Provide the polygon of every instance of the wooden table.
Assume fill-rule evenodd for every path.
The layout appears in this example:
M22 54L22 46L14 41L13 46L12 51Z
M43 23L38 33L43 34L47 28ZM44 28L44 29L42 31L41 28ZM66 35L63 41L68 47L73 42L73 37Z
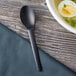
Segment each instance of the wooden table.
M28 38L27 30L26 29L22 24L20 20L20 15L19 17L20 12L20 8L24 5L30 5L34 10L36 14L36 27L35 31L36 39L38 47L42 48L43 50L51 56L52 56L64 64L67 65L67 66L75 71L76 71L76 35L71 33L65 29L61 26L60 26L58 22L56 22L56 21L49 12L47 6L45 4L45 0L0 0L0 23L2 23L9 28L15 31L19 34L25 38Z

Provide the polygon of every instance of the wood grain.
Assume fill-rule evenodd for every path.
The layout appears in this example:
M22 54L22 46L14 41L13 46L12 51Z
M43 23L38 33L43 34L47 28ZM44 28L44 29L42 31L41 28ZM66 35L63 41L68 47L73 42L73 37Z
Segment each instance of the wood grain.
M20 20L20 13L19 13L22 6L25 5L29 5L34 9L36 16L36 21L37 19L36 24L35 31L36 39L38 47L42 48L43 50L51 56L52 56L67 66L75 71L76 71L76 35L71 33L59 25L49 12L47 6L43 3L45 3L45 0L0 0L0 23L2 23L9 28L13 30L23 37L26 38L28 38L27 30L22 24Z

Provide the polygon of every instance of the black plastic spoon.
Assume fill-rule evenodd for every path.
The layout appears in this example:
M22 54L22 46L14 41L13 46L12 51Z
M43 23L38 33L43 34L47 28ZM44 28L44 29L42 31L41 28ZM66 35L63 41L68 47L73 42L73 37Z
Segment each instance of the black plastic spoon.
M35 15L33 10L31 10L33 9L28 6L23 6L21 9L20 13L20 17L22 22L28 30L28 32L31 44L34 57L36 65L38 71L42 71L42 66L40 60L39 52L37 47L34 34L35 24Z

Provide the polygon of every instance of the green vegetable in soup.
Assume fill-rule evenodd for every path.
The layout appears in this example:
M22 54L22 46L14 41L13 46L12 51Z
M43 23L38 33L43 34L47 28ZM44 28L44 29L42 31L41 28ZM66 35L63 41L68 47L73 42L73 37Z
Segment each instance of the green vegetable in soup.
M75 16L71 18L64 18L66 22L68 22L72 27L76 28L76 16Z
M54 0L56 6L58 6L58 4L62 1L64 0ZM76 2L76 0L71 0L75 2Z
M65 5L64 3L64 7L67 7L66 3Z
M71 0L75 2L76 2L76 0Z

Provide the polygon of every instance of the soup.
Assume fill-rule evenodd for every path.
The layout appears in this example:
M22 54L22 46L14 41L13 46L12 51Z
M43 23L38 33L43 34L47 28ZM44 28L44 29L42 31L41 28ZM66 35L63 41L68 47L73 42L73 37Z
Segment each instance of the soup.
M61 16L62 16L65 21L73 27L76 28L76 0L54 0L56 8L57 8L57 10Z

